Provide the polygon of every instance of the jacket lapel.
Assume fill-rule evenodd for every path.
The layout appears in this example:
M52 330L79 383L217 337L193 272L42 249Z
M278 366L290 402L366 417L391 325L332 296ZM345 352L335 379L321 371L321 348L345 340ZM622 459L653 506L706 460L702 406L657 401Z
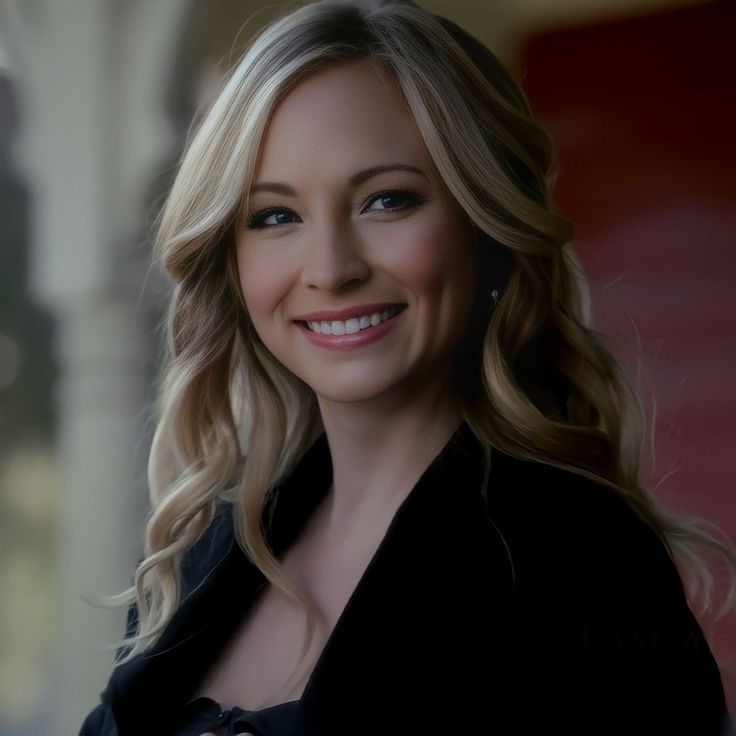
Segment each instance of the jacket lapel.
M485 470L481 448L468 428L464 424L423 475L397 512L383 540L342 613L314 669L301 700L294 732L300 736L345 733L416 733L418 719L425 721L431 715L417 712L413 704L435 702L439 705L455 700L474 702L468 672L498 658L505 643L498 640L498 633L508 629L512 603L512 579L505 545L486 513L482 491ZM485 704L488 692L481 693L474 701ZM459 689L452 692L453 680Z

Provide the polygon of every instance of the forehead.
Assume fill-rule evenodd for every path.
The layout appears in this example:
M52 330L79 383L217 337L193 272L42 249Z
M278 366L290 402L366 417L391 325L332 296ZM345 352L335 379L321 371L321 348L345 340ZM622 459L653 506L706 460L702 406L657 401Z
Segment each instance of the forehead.
M425 167L431 164L427 150L397 83L387 71L367 61L361 61L320 71L298 84L277 106L267 127L261 147L255 179L304 175L316 176L329 173L350 175L358 167L398 161Z

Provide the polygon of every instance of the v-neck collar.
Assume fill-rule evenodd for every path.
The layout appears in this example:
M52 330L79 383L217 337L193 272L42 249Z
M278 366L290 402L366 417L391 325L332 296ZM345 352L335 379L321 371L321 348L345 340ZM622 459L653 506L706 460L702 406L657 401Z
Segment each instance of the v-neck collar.
M322 433L307 451L288 478L272 494L263 515L270 518L270 524L266 518L266 535L277 557L287 550L310 519L312 514L326 496L333 479L333 472L330 453L326 435ZM422 474L397 510L385 536L389 533L395 520L402 514L402 508L410 503L413 496L422 494L422 489L430 478L439 481L441 475L445 475L460 487L473 486L472 477L477 476L475 486L480 491L479 485L482 480L482 456L480 445L467 424L462 422Z
M427 513L448 513L448 499L456 505L454 511L459 511L468 500L482 503L481 484L484 476L480 446L467 425L463 422L422 474L412 489L399 506L374 554L371 558L337 620L313 668L300 700L303 704L308 702L315 687L333 652L341 647L344 632L350 629L350 623L372 578L385 563L393 558L393 546L402 543L405 530L415 540L416 535L406 527L420 525L427 517ZM329 451L323 434L316 449L322 462L330 466ZM448 522L452 516L452 509L447 515Z
M181 707L192 695L205 673L240 625L266 580L262 574L247 558L235 540L231 508L227 506L215 523L221 526L208 551L209 569L194 568L201 579L182 602L169 625L152 649L119 668L111 681L113 701L117 701L116 714L133 728L143 726L139 721L127 720L135 713L167 712ZM331 657L344 639L359 603L377 570L387 564L404 537L419 534L429 515L447 516L466 507L467 503L480 504L484 472L482 450L467 424L463 423L429 465L397 510L386 532L334 626L313 669L300 700L300 705L307 703ZM276 556L287 550L326 494L332 479L332 466L326 437L323 433L307 451L288 478L274 490L264 510L267 537Z

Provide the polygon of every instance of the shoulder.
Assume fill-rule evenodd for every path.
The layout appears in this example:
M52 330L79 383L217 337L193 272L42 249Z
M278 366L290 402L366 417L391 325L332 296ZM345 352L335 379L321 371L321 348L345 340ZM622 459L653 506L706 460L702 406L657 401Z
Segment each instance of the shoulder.
M640 617L646 607L662 612L687 605L680 576L663 540L648 522L641 518L617 491L575 472L537 462L517 459L494 451L488 493L488 512L508 547L518 584L532 593L534 586L541 586L547 594L551 585L575 605L609 607L615 604L618 614L623 614L627 606L636 606Z
M211 573L224 561L235 542L232 505L224 502L218 502L212 521L191 547L185 551L180 563L180 600L184 600L202 585ZM125 633L126 638L134 637L138 624L138 611L136 603L132 603L128 608ZM117 652L117 658L121 658L126 651L124 647Z
M658 550L665 547L650 525L640 517L618 491L576 472L539 462L515 458L495 450L492 455L488 495L488 510L508 528L510 533L523 533L529 536L536 535L540 541L548 543L553 539L559 540L554 547L564 550L583 543L600 546L614 538L622 549L634 543L652 545Z
M181 579L181 598L185 598L193 592L226 558L236 542L235 537L233 517L233 506L230 502L220 501L217 506L212 521L202 534L183 556L180 569Z
M644 521L618 492L579 474L547 465L497 455L488 490L488 514L505 541L514 571L513 625L519 633L517 656L550 682L549 713L563 722L574 712L591 719L605 714L611 721L611 734L629 732L652 734L720 734L726 715L719 670L699 625L690 610L680 576L663 540L648 522Z

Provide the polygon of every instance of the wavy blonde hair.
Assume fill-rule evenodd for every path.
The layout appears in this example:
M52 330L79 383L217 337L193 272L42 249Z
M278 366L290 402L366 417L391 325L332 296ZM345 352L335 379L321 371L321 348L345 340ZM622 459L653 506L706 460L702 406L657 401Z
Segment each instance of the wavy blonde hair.
M233 501L237 541L269 581L303 604L311 620L315 610L285 574L268 546L261 518L271 490L287 475L322 429L314 393L270 355L253 328L242 299L234 259L234 229L252 181L261 139L276 104L307 76L334 65L367 60L388 71L397 82L441 178L475 225L480 255L480 291L496 288L502 294L495 309L484 308L479 300L463 347L461 404L466 422L485 447L573 471L613 488L658 532L675 558L690 570L691 597L699 593L707 607L713 582L699 550L705 544L735 561L729 545L696 521L665 511L641 488L638 477L645 419L632 387L591 326L586 281L571 247L572 227L553 207L550 192L554 161L550 138L533 119L522 91L487 48L457 26L408 2L319 2L302 7L273 23L255 39L201 122L186 151L160 219L155 251L175 285L168 318L169 356L160 390L157 426L148 463L152 511L146 532L145 559L137 569L134 586L120 597L138 606L138 629L127 641L126 661L151 645L168 623L180 600L180 560L213 520L216 503L225 496Z

